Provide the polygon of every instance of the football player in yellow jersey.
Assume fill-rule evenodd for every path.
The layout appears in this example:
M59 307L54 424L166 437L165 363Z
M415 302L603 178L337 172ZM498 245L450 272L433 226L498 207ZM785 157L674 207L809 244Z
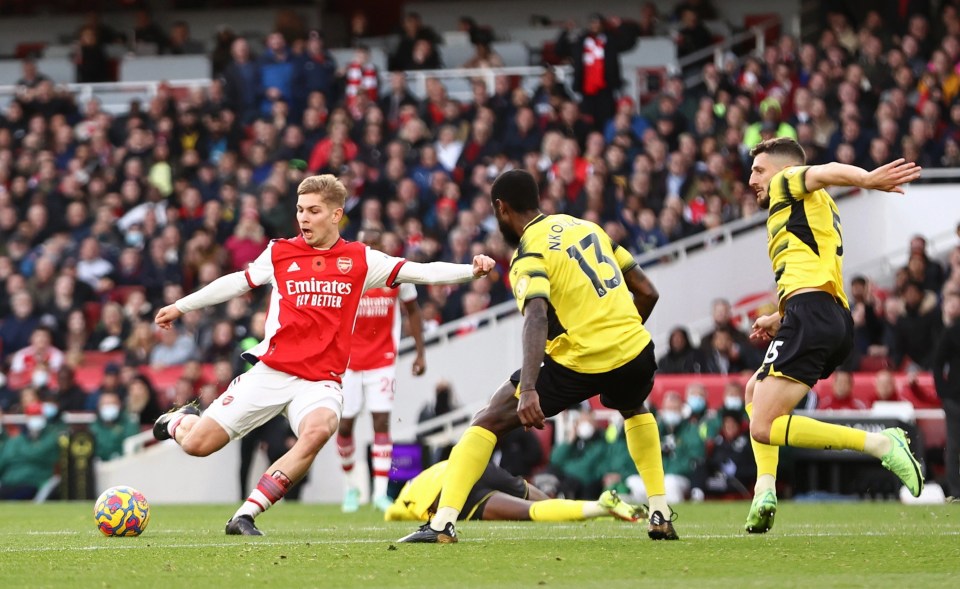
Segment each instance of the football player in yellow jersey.
M616 491L607 490L595 501L552 499L540 489L528 483L521 477L512 475L500 466L491 462L486 467L481 477L471 489L458 520L512 521L579 521L609 516L628 522L637 522L648 517L643 507L635 507L621 500ZM385 521L427 521L436 510L449 461L441 461L422 472L404 485L395 501L384 513Z
M750 153L754 159L749 182L761 209L768 209L768 249L778 290L779 312L757 318L750 337L757 341L770 341L762 366L747 384L745 397L758 475L754 499L744 528L751 533L764 533L772 527L777 508L775 486L779 445L818 449L847 449L863 452L881 459L883 466L895 473L915 497L923 488L923 474L902 429L892 427L877 434L790 414L816 381L828 377L848 356L853 346L853 323L842 284L842 228L836 204L824 189L828 186L853 186L880 191L903 193L902 186L920 177L920 166L900 159L870 171L841 163L807 166L803 148L793 139L779 138L761 142Z
M656 363L650 335L643 326L658 300L658 293L628 252L616 246L598 225L565 215L543 215L539 209L539 189L533 177L521 169L502 173L490 188L496 216L504 238L517 249L509 271L513 292L524 318L522 341L523 357L521 369L498 389L451 452L436 515L425 525L399 542L450 543L458 541L454 525L474 484L479 480L493 452L498 437L520 426L542 428L545 419L599 394L604 406L618 410L625 418L624 428L628 449L647 490L650 506L648 533L651 539L678 539L672 523L672 513L666 501L659 434L656 419L642 406L652 388Z

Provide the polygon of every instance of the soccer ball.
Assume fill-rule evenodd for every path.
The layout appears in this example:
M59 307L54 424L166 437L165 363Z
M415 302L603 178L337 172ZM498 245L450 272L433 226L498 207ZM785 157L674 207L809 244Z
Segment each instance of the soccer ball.
M146 528L149 522L149 505L144 495L135 489L123 485L106 489L96 501L94 512L95 519L100 532L106 536L139 536Z

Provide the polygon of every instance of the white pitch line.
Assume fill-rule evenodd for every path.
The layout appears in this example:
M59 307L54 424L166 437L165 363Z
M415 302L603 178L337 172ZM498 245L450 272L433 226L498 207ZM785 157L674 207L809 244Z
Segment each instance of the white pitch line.
M385 532L387 528L380 526L333 526L329 527L294 528L283 527L283 533L296 533L311 534L340 532L347 530L354 532ZM828 523L813 524L809 523L796 523L783 527L784 536L788 536L797 530L822 533L835 531L842 533L850 528L850 524ZM509 523L505 522L481 522L477 528L472 527L476 522L471 522L470 531L479 530L484 532L496 530L515 530L534 531L530 522ZM26 535L45 536L80 535L84 533L73 529L58 530L0 531L0 536L21 536ZM180 528L176 529L162 528L149 530L149 536L168 535L203 534L205 530ZM571 530L594 531L590 523L573 524L551 523L548 526L536 527L541 530ZM901 528L888 524L886 529L873 530L869 533L849 532L854 535L896 535L902 532ZM716 525L689 523L682 526L682 531L687 533L715 529ZM943 535L954 535L960 533L960 523L955 531L945 531ZM631 529L631 524L624 523L622 529ZM221 536L219 531L208 535ZM739 530L739 526L730 526Z
M376 539L348 539L342 540L320 539L281 541L258 540L239 543L214 542L204 543L164 544L148 544L149 538L139 540L137 544L122 544L116 543L91 546L79 546L0 548L0 554L21 553L58 552L65 550L98 551L98 550L173 549L218 548L264 546L268 547L283 546L378 544L395 544L396 540ZM770 538L792 538L888 536L892 534L868 531L843 533L828 532L814 533L790 533L786 535L766 536ZM572 541L595 540L647 540L642 535L618 535L600 534L553 538L550 540ZM753 540L746 534L727 535L719 534L684 536L685 540ZM503 537L482 535L466 540L467 542L500 541L528 541L535 538L528 536ZM925 536L960 536L960 530L926 533ZM104 538L103 542L122 542L124 539L110 540Z

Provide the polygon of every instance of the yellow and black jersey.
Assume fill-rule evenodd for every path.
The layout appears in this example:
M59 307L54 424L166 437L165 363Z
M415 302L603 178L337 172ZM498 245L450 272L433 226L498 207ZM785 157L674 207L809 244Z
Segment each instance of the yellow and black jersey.
M636 357L650 343L650 335L644 327L624 280L624 273L636 266L634 259L626 250L614 244L607 234L596 224L566 215L539 215L527 225L511 264L510 281L519 307L522 313L528 300L543 298L548 302L548 337L546 352L555 362L579 373L602 373L618 368Z
M384 518L389 521L427 521L434 504L441 492L447 467L448 461L444 460L428 468L406 483L401 490L393 504L389 507Z
M830 195L823 189L807 192L804 179L808 166L792 166L774 175L769 186L768 248L778 290L779 307L782 314L786 297L800 288L819 288L835 296L845 307L849 306L843 287L842 268L842 230L838 209Z

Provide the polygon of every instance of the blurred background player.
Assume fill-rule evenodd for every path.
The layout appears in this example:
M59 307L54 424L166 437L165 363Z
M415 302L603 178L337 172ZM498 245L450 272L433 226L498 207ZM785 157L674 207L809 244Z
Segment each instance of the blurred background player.
M616 491L608 490L602 493L597 501L586 501L552 498L543 491L494 463L489 463L480 478L471 490L458 519L462 520L513 521L579 521L609 516L625 521L636 522L646 518L647 514L643 507L635 507L621 500ZM395 501L389 506L384 515L385 521L428 521L436 510L447 469L448 461L442 461L427 469L405 484Z
M344 406L337 437L337 445L345 478L345 490L342 508L344 512L355 512L359 507L360 487L355 466L355 444L353 436L354 421L364 407L370 412L374 431L372 454L373 484L371 495L373 505L384 512L393 502L386 493L392 456L392 443L389 432L390 418L396 387L396 361L401 329L400 302L407 313L411 335L415 341L416 355L411 372L416 376L422 375L426 368L421 313L417 300L417 288L411 284L401 284L398 288L383 287L366 291L361 299L353 334L349 367L343 379ZM377 228L364 228L358 234L358 240L376 251L383 251L381 239L383 233Z
M655 419L643 405L652 388L656 362L651 338L642 322L649 317L660 295L629 253L617 245L598 225L566 215L545 215L539 210L540 190L532 174L521 169L501 173L490 189L500 233L516 251L511 263L510 280L518 306L524 316L522 341L523 367L505 382L476 416L451 453L437 512L428 523L398 541L420 543L457 543L455 524L475 483L480 479L500 436L520 426L543 429L545 420L600 393L601 404L622 413L628 451L647 489L650 503L648 535L652 540L678 540L665 491L660 439Z

